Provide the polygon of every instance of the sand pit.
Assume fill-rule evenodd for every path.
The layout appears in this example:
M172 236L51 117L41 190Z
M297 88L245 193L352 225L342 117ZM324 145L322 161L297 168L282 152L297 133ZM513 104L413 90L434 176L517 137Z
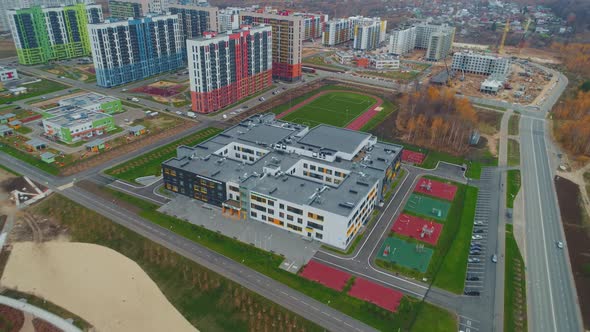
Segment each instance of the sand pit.
M84 318L99 331L197 331L168 301L148 275L134 262L122 255L108 248L91 244L63 242L50 242L39 244L29 242L15 243L0 283L2 286L13 288L42 297Z

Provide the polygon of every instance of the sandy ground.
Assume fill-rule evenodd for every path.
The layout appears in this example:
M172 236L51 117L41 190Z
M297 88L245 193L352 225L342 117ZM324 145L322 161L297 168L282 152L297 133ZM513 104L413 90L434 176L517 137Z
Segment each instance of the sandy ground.
M39 245L30 242L15 243L0 283L3 287L16 288L20 291L31 293L46 299L86 319L99 331L197 331L168 301L155 284L137 264L124 256L108 248L91 244L63 242L47 242Z

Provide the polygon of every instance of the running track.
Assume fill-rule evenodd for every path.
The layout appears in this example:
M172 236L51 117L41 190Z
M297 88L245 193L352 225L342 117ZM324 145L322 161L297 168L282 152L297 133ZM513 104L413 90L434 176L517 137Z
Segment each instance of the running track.
M364 95L376 99L376 103L372 105L369 109L358 116L349 123L345 128L353 130L358 130L362 128L366 123L379 113L375 109L379 107L383 104L383 100L376 96L355 91L354 94ZM313 101L318 98L328 93L337 92L342 92L342 90L327 90L319 93L293 106L288 109L277 115L277 118L282 118L291 113L299 109Z

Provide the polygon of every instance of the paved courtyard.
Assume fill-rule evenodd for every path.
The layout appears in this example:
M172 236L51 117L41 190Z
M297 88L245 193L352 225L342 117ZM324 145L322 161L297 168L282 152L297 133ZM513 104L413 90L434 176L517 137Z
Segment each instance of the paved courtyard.
M289 271L294 272L308 262L322 244L316 241L311 241L303 237L264 223L250 219L232 219L223 215L221 209L184 196L178 195L177 197L158 209L158 211L171 215L197 225L201 225L210 230L216 231L229 237L235 238L242 242L251 244L266 251L272 251L279 254L283 254L288 262L283 268Z

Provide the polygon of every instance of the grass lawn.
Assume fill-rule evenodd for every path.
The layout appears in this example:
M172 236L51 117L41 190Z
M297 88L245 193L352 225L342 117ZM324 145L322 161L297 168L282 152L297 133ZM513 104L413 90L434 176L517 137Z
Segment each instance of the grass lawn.
M436 246L421 242L416 239L410 238L394 232L395 236L411 243L423 243L425 248L430 248L434 250L429 266L425 273L399 266L379 259L375 260L376 264L380 267L418 279L426 278L433 281L434 286L459 294L463 292L466 269L467 257L477 198L477 188L468 186L458 183L450 182L457 187L457 192L446 221L441 222L444 226ZM428 176L426 178L447 182L449 180ZM404 213L412 214L405 210Z
M520 189L521 185L521 177L520 170L509 170L507 173L507 180L506 203L506 208L513 208L514 202L515 197Z
M166 160L176 156L176 148L181 145L195 145L212 137L218 134L221 130L213 127L209 127L200 131L139 156L106 170L105 173L120 179L134 183L136 178L144 176L157 175L161 174L161 163Z
M0 142L0 151L12 156L33 166L41 170L53 175L57 175L60 171L58 167L53 164L48 164L42 161L38 158L25 152L19 150L15 148L4 143Z
M391 102L387 100L383 100L383 104L380 106L384 108L376 115L367 122L360 130L364 132L369 132L377 126L385 119L398 109L396 105Z
M507 146L507 160L508 166L518 166L520 163L520 149L519 142L515 140L511 139L508 139Z
M19 129L15 130L20 134L25 135L31 133L33 131L32 129L28 127L23 125Z
M344 127L355 118L364 112L376 102L375 98L349 92L331 92L317 98L308 104L282 118L283 120L308 125L311 127L321 124L327 124L339 127Z
M26 86L29 92L17 96L5 97L0 100L0 104L7 104L7 103L30 98L51 93L57 91L65 89L70 86L53 81L45 80L42 79L40 82L28 84Z
M444 309L425 302L424 302L417 315L416 321L410 330L412 332L439 332L456 331L458 326L456 316L452 313Z
M518 135L519 133L519 127L520 115L516 114L515 114L510 117L508 125L508 134L511 135Z
M331 90L339 90L351 92L361 91L360 90L356 90L344 87L333 85L326 85L314 90L292 99L292 100L276 107L270 111L276 114L279 114L293 106L298 104L298 103L302 102L311 97L322 91ZM282 92L289 94L292 92Z
M504 331L510 332L517 331L527 331L527 313L526 284L525 269L524 262L514 237L513 232L513 226L508 224L506 227L506 250L504 308Z
M305 66L306 64L335 69L341 70L344 68L331 63L326 63L323 56L314 56L303 59L303 65Z
M345 293L336 291L319 284L285 271L279 268L283 258L275 254L270 253L204 228L169 216L156 211L157 206L132 196L110 189L103 189L118 199L125 201L134 205L141 209L140 216L174 232L190 240L200 244L224 255L307 295L373 327L380 330L407 330L410 326L417 308L420 304L417 300L407 297L403 298L397 313L393 313L369 303L349 296Z
M114 223L108 219L71 201L60 195L55 194L32 208L36 214L50 218L67 227L71 241L98 244L112 249L135 261L158 286L166 297L190 323L202 331L248 331L259 325L255 330L268 330L287 331L292 329L292 324L297 324L297 330L302 329L309 331L323 331L320 327L231 281L195 263L180 255L141 236L126 228Z

